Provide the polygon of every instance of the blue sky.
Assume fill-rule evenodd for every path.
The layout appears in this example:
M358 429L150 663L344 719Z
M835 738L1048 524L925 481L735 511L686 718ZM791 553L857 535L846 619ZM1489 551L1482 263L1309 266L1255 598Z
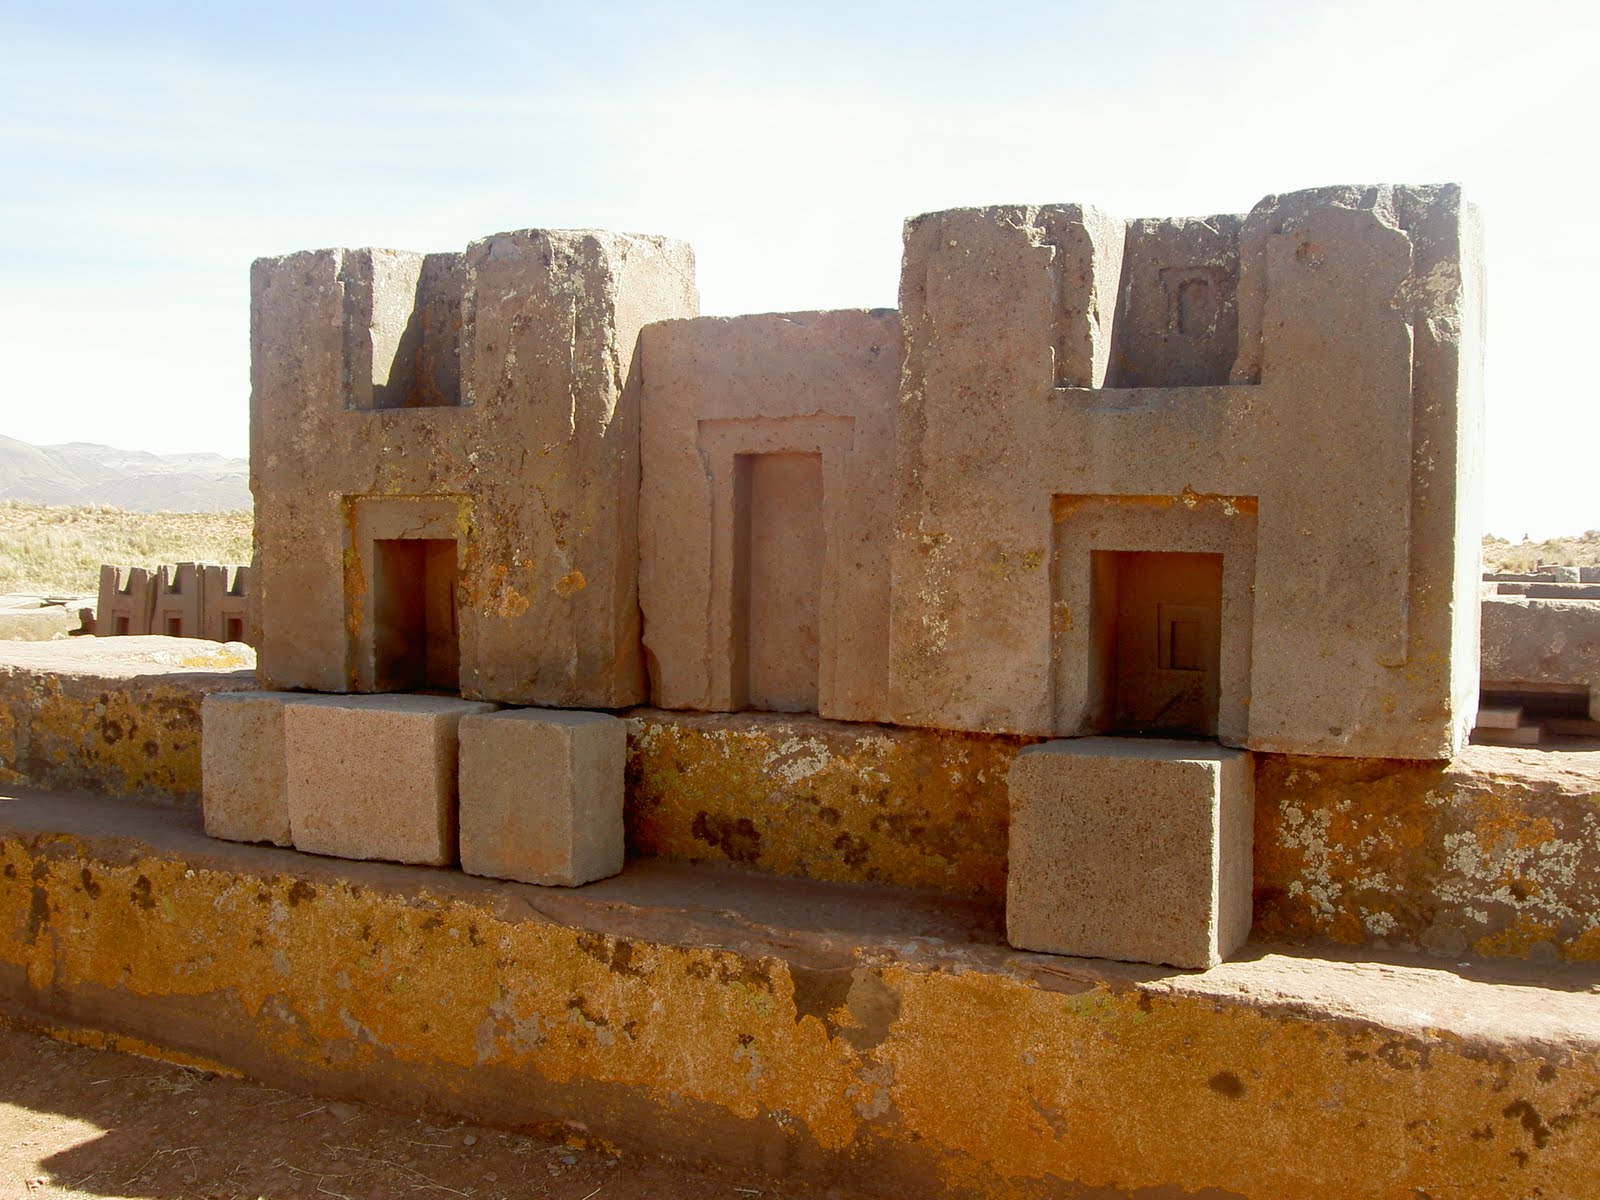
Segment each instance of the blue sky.
M1600 35L1600 5L1407 2L878 4L278 4L28 5L0 0L0 362L0 433L39 443L84 439L153 450L247 450L249 260L310 246L371 244L445 250L503 228L592 226L672 234L694 243L706 313L894 305L904 217L967 203L1086 201L1128 217L1246 210L1264 194L1333 182L1463 182L1486 213L1490 278L1487 528L1512 537L1600 528L1594 460L1600 441L1600 386L1582 364L1593 341L1600 248L1578 211L1593 193L1597 105L1589 56Z

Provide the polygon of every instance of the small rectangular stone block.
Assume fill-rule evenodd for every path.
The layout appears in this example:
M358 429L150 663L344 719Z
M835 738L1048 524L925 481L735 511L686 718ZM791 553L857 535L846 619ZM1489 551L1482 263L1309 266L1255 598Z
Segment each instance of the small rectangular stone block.
M210 693L201 704L201 755L202 801L206 834L215 838L245 842L270 842L284 847L292 844L285 780L284 711L288 703L305 698L302 694L266 691Z
M493 711L494 705L429 694L301 697L284 708L286 786L292 841L297 849L331 856L450 866L456 859L458 725L465 716Z
M1522 708L1518 706L1480 706L1477 716L1476 725L1477 729L1516 730L1522 723Z
M1020 949L1203 969L1214 966L1244 942L1250 928L1253 827L1253 766L1251 754L1204 743L1133 739L1089 738L1053 741L1030 747L1018 755L1009 776L1011 814L1006 918L1008 941Z
M623 720L600 713L543 709L519 709L465 717L460 724L460 856L463 870L472 874L547 885L575 886L619 873L624 861L624 769L626 757L626 728Z

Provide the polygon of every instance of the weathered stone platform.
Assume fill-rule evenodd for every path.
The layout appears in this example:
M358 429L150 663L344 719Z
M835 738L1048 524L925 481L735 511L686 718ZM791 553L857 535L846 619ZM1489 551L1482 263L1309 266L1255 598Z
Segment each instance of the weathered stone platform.
M200 701L210 691L254 689L254 654L246 646L154 635L44 642L0 642L0 784L29 783L36 786L109 792L120 795L196 799L200 790Z
M1257 755L1253 936L1281 942L1427 950L1435 954L1600 962L1600 744L1571 741L1538 748L1470 746L1452 763ZM932 888L1000 903L1006 887L1007 775L1019 749L1035 739L836 722L782 714L703 715L636 708L627 714L629 757L626 814L629 853L699 862L725 861L803 878ZM199 789L199 705L206 693L254 686L222 648L187 639L119 638L38 644L0 643L0 783L193 800Z
M1439 954L1600 961L1600 745L1572 741L1565 750L1470 746L1451 763L1255 755L1254 936L1289 942L1423 949ZM632 852L702 861L728 860L795 876L937 887L999 901L1006 891L1007 772L1026 739L843 723L774 714L715 716L635 710L630 714L629 845Z
M1580 1196L1600 1153L1600 978L1591 968L1454 968L1398 959L1357 964L1261 946L1203 975L1023 953L1002 944L996 906L939 893L785 879L726 865L636 861L619 877L574 891L490 882L447 869L350 862L206 839L198 812L185 806L11 789L0 791L0 1013L61 1035L142 1047L321 1094L427 1105L511 1126L555 1128L894 1195L1380 1198Z

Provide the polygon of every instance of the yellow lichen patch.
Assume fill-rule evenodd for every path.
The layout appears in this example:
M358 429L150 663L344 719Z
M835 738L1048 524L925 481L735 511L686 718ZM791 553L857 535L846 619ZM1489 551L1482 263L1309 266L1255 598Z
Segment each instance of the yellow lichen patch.
M1569 961L1582 962L1600 962L1600 925L1595 925L1569 941L1564 945L1564 955Z
M846 725L809 718L754 717L704 718L640 712L630 718L629 841L640 852L692 860L727 859L790 875L938 887L969 895L999 898L1004 892L1007 816L1006 776L1023 739Z
M1521 957L1543 942L1570 956L1569 941L1587 936L1600 898L1600 819L1585 793L1477 767L1472 759L1456 763L1418 763L1261 756L1257 757L1256 932L1257 937L1431 945L1449 951L1473 947L1480 954Z
M1266 937L1323 937L1357 943L1371 936L1367 921L1392 928L1422 919L1414 907L1417 896L1407 885L1428 871L1426 843L1432 831L1421 801L1431 767L1261 755L1257 760L1256 894L1258 931Z
M1081 512L1105 509L1169 509L1178 504L1189 510L1213 509L1228 517L1240 515L1255 516L1260 505L1256 496L1198 493L1186 487L1179 495L1085 495L1059 494L1052 497L1052 520L1058 524Z
M1525 957L1534 946L1542 944L1553 946L1559 936L1558 928L1552 924L1522 919L1489 935L1479 938L1473 945L1474 953L1485 956L1506 957Z
M888 973L903 1002L895 1032L875 1055L893 1068L892 1103L913 1143L937 1149L948 1181L995 1194L1037 1195L1036 1185L1064 1178L1121 1194L1163 1188L1244 1196L1397 1197L1456 1195L1522 1197L1538 1186L1526 1173L1531 1168L1560 1191L1590 1171L1585 1162L1598 1123L1589 1086L1530 1061L1489 1061L1444 1042L1414 1040L1359 1026L1309 1022L1244 1006L1197 1003L1196 998L1145 994L1132 989L1059 995L991 975L900 971ZM929 1052L931 1047L957 1047L960 1053Z
M7 705L0 705L0 783L7 784L21 782L24 777L18 766L18 733L16 717Z
M487 890L450 872L380 871L357 882L320 869L305 877L260 872L260 851L218 849L201 868L125 840L108 855L68 835L0 841L0 964L29 964L30 1005L49 1022L87 1011L123 1014L118 1047L217 1070L261 1061L294 1078L464 1104L496 1087L495 1111L532 1120L557 1096L595 1134L649 1141L690 1106L758 1140L778 1131L830 1169L861 1162L904 1163L933 1190L1033 1198L1082 1189L1353 1199L1370 1197L1567 1195L1590 1174L1600 1134L1600 1063L1580 1012L1569 1007L1560 1056L1540 1056L1510 1030L1465 1042L1445 1032L1400 1032L1363 1017L1360 998L1326 1007L1253 998L1249 989L1176 973L1140 984L1074 967L1059 991L1013 972L1024 959L981 947L915 963L881 941L804 969L773 949L802 931L736 949L709 944L690 916L671 941L643 936L620 902L570 910L631 928L629 934L583 927L524 907L524 889ZM1264 993L1286 986L1283 965L1261 964ZM140 1020L182 1043L172 1048L141 1041Z
M12 744L3 765L12 772L10 781L62 788L84 788L125 794L196 795L199 789L200 704L205 690L187 681L164 682L159 676L120 681L20 675L9 678L0 692L0 725L9 730ZM206 654L200 666L215 670L216 656ZM218 676L210 687L239 685Z
M0 841L0 960L25 968L28 950L34 940L37 925L43 916L34 904L29 882L32 870L32 858L22 845L16 842Z
M487 585L485 592L493 615L508 620L521 616L530 606L530 599L510 582L509 571L505 564L496 563L489 567L487 573Z
M253 669L256 661L253 652L240 652L233 643L211 643L199 642L192 651L179 655L174 665L190 670L211 672Z
M236 1078L244 1078L243 1073L215 1060L178 1051L135 1037L79 1027L43 1026L36 1031L58 1040L90 1048L109 1050L169 1064Z
M346 545L343 554L346 634L352 645L359 642L367 606L366 601L368 586L360 555L356 548L356 514L354 504L347 499L344 510L344 517L347 528Z
M549 922L501 921L477 906L424 895L406 897L356 886L282 878L256 879L188 869L171 860L148 858L129 865L87 866L78 854L56 854L37 862L55 920L75 931L69 940L27 936L27 916L7 947L32 944L49 965L32 980L40 990L114 989L137 996L229 996L247 1018L270 1030L277 1054L315 1062L328 1053L347 1065L373 1065L379 1058L468 1069L481 1065L533 1070L558 1083L597 1077L665 1096L667 1090L749 1119L776 1107L793 1114L825 1148L842 1148L860 1123L846 1091L855 1052L815 1021L798 1021L785 963L747 960L729 951L620 943ZM14 904L21 889L4 888Z
M621 942L558 930L553 944L541 946L538 957L515 955L519 967L504 975L495 1008L497 1029L483 1042L490 1060L510 1066L532 1054L542 1074L565 1083L599 1073L608 1079L651 1091L671 1080L676 1091L749 1120L777 1108L799 1119L824 1148L841 1148L853 1138L858 1120L845 1093L852 1069L850 1046L830 1039L820 1023L796 1021L786 964L770 960L750 961L727 951ZM510 941L521 940L527 930L521 926L509 932ZM665 1010L676 1014L670 1023L658 1019Z

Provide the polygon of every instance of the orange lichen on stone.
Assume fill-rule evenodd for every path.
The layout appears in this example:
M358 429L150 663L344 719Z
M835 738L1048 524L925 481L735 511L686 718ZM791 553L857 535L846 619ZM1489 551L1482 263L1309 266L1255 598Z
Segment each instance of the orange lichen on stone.
M17 717L9 705L0 705L0 784L22 783L25 777L22 771L18 769L18 752L19 746Z
M1373 970L1260 953L1199 976L1013 953L979 932L964 941L919 901L663 863L640 885L622 879L574 893L482 883L453 872L365 864L352 869L284 851L207 843L175 812L100 803L93 835L20 832L15 819L0 838L0 1000L39 1026L88 1029L184 1059L345 1095L387 1097L530 1128L564 1120L589 1135L737 1158L899 1195L960 1194L1038 1199L1082 1188L1122 1197L1163 1189L1249 1198L1576 1195L1600 1148L1600 1023L1579 979L1508 988L1413 965ZM765 915L740 924L697 898L732 888ZM874 907L854 937L830 921ZM40 798L27 820L43 822L49 799Z
M1256 515L1259 511L1259 500L1256 496L1238 495L1204 494L1185 489L1180 495L1054 495L1051 499L1052 521L1057 524L1086 509L1101 508L1138 508L1167 509L1181 504L1184 508L1215 507L1225 516Z
M199 795L200 702L207 691L251 687L251 678L218 669L249 664L218 645L193 640L158 638L118 638L107 642L161 643L166 657L140 673L72 673L25 669L0 662L0 782L100 791L126 795L155 795L194 798ZM77 644L56 653L96 649L91 638L87 647Z
M1256 755L1255 939L1424 947L1439 953L1600 960L1600 754L1472 747L1452 764ZM835 722L788 714L699 715L638 708L629 717L627 825L631 853L689 860L727 860L789 875L923 887L998 900L1005 892L1008 814L1007 774L1024 739ZM0 661L0 783L147 795L192 796L199 787L199 705L207 691L251 687L248 675L180 669L221 663L157 662L149 650L134 671L54 670ZM37 653L82 656L140 643L193 649L203 643L117 637L95 646L45 644Z
M1600 924L1600 774L1574 770L1555 753L1545 763L1509 761L1498 748L1471 747L1453 763L1312 759L1290 756L1258 756L1255 937L1422 946L1440 953L1522 957L1539 953L1592 957L1592 938Z
M1006 777L1017 750L1031 739L835 723L805 716L705 716L636 710L630 717L628 841L635 852L691 860L724 859L784 874L823 879L881 882L999 898L1004 894L1007 817Z
M213 1059L183 1053L144 1039L75 1026L34 1025L36 1031L54 1039L85 1047L122 1053L200 1071L243 1079L243 1073ZM0 1017L0 1026L7 1023L4 1017Z

